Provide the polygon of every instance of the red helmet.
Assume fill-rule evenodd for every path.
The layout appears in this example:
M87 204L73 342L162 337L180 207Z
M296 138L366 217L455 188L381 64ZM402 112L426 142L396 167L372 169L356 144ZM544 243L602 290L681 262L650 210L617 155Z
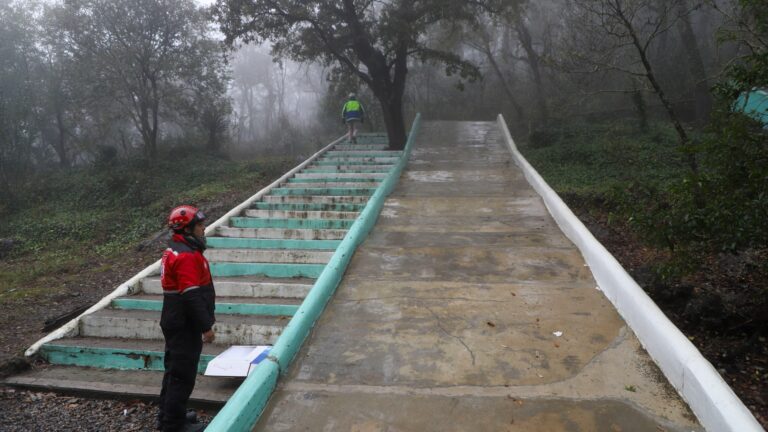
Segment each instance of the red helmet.
M206 216L198 208L188 205L183 205L173 209L168 218L168 225L171 230L178 231L190 225L193 225L206 219Z

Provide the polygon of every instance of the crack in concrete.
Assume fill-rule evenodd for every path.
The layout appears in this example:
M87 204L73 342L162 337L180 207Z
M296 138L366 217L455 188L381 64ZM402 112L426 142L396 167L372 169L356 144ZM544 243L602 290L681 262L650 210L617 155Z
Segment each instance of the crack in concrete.
M472 365L475 366L476 362L475 355L474 353L463 340L463 339L448 332L441 324L439 316L428 306L421 304L426 309L432 314L436 321L437 326L442 332L451 337L455 339L461 343L469 353L471 357L472 361Z

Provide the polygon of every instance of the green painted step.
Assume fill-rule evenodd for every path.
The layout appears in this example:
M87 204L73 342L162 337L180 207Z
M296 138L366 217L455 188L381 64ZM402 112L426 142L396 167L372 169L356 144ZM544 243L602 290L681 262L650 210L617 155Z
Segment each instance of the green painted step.
M290 183L328 183L333 182L358 183L378 183L382 181L382 178L359 178L337 177L326 177L322 178L292 178L287 181Z
M243 216L253 218L280 219L345 219L343 220L355 219L359 216L359 212L320 211L267 210L249 209L240 214Z
M365 179L383 181L388 177L388 173L346 173L342 172L328 173L310 173L300 172L294 175L294 179L325 179L329 178L348 179Z
M388 145L384 144L368 144L364 145L338 145L334 147L334 150L341 151L350 151L348 150L355 151L363 150L376 151L383 151L388 150Z
M400 159L395 157L396 158L324 158L316 161L313 165L318 166L360 165L364 166L371 165L377 165L388 166L396 163Z
M342 189L371 188L377 188L382 182L347 182L342 179L342 181L333 181L316 183L296 182L289 182L282 185L281 188L312 188L316 189L321 188Z
M283 188L273 189L269 194L278 196L291 195L330 196L370 196L376 191L376 187L368 188L364 188L359 188Z
M83 316L80 321L79 335L85 337L136 339L157 340L161 342L164 338L159 324L161 312L151 310L106 308ZM216 318L217 341L222 344L239 345L250 345L271 344L275 342L286 325L287 317L281 316L220 314Z
M293 316L298 308L299 304L285 304L242 302L235 302L236 299L231 298L224 301L217 301L215 307L215 313L219 314L236 315L289 316ZM154 299L152 298L139 298L124 297L112 300L112 307L117 309L130 310L142 310L161 311L163 303L162 297Z
M242 238L214 237L207 237L207 243L208 247L217 248L223 248L272 249L297 249L320 250L335 250L340 243L340 240L305 240L283 239L264 239Z
M296 229L274 228L248 228L218 227L216 231L217 235L222 237L256 239L284 239L307 240L342 240L345 236L348 230L314 229Z
M402 151L386 151L364 150L355 151L351 150L332 150L324 154L324 156L335 157L384 157L384 158L399 157L402 153Z
M113 339L109 338L86 338L58 339L43 345L40 350L40 355L51 364L99 368L104 369L137 370L145 370L164 371L164 346L162 341ZM198 373L203 373L209 362L217 355L225 350L229 346L205 344L198 366Z
M323 166L319 167L315 166L311 166L301 171L304 173L389 173L393 166L386 165L378 166L374 165L362 166L349 166L345 165L343 166Z
M253 209L268 210L303 211L338 211L355 212L362 211L366 204L346 204L342 203L336 204L308 203L273 203L257 202L252 205Z
M357 196L353 195L341 196L303 196L281 195L267 195L262 198L262 202L271 203L293 203L304 204L308 203L317 204L366 204L370 198L369 196Z
M234 217L230 219L230 226L237 228L276 228L299 229L347 229L352 226L355 220L341 219L268 219L241 217Z
M253 263L231 263L215 262L210 264L211 273L215 277L252 276L259 275L268 277L281 278L303 277L317 279L325 267L325 264L275 264Z

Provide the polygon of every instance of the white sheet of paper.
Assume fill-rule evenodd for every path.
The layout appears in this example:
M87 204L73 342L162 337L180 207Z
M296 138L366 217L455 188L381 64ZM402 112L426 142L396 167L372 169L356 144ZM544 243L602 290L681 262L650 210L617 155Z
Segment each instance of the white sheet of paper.
M217 356L208 363L204 375L209 376L236 377L243 377L247 376L254 366L263 360L258 357L273 347L266 345L261 346L232 346ZM257 358L260 361L256 362Z

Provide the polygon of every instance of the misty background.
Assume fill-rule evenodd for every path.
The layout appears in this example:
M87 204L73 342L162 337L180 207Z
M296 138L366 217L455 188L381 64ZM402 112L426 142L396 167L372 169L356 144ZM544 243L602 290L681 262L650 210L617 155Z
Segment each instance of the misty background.
M272 58L270 42L223 47L216 24L210 21L209 2L132 0L77 0L65 1L4 0L0 8L1 36L0 102L3 137L0 146L0 176L6 201L16 183L41 170L62 169L144 156L149 158L190 147L241 157L270 153L304 156L344 131L337 115L347 93L357 90L370 115L366 130L383 130L378 104L358 79L316 64ZM476 26L457 26L448 22L432 26L423 36L429 45L453 52L477 66L481 76L474 81L446 75L440 65L411 59L404 102L406 120L419 110L429 119L488 120L504 112L519 140L544 134L549 124L577 119L632 118L645 125L650 118L666 120L667 112L632 45L589 7L601 3L577 0L523 2L504 14L481 17ZM743 13L735 1L649 1L636 2L637 30L655 78L680 121L691 127L705 124L713 103L709 90L727 66L749 50L749 44L720 36L738 25Z

